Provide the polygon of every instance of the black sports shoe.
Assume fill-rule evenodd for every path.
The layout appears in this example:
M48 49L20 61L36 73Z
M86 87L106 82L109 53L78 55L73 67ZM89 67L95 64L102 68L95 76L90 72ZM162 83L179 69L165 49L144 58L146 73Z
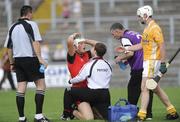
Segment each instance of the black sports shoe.
M50 120L45 117L44 117L40 119L38 119L34 118L34 122L50 122Z
M173 115L169 114L166 115L166 119L169 120L174 120L178 118L179 118L179 116L177 112Z
M74 119L75 116L72 114L70 116L71 121L73 119Z
M71 114L70 116L65 116L63 113L60 117L60 120L62 120L66 121L74 119L74 115Z
M147 114L146 119L147 121L151 121L153 117L152 114Z
M26 120L19 120L19 122L27 122L27 118L24 119Z
M60 116L60 120L62 120L66 121L70 120L70 117L66 116L63 114Z

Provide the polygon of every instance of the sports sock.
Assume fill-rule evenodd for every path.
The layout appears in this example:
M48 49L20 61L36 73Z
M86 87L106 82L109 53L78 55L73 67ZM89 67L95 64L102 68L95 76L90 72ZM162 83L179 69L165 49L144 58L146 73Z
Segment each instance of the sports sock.
M44 97L45 91L41 90L36 90L35 98L36 110L36 114L38 114L42 113L42 109L44 100Z
M63 112L64 117L67 118L65 117L70 117L72 113L72 111L67 109L66 108Z
M72 107L73 101L72 96L70 95L67 88L66 88L64 92L64 97L63 101L64 99L63 103L64 107L63 115L66 117L70 117L72 113L72 110L73 112L71 105Z
M174 106L173 105L169 105L171 106L167 107L167 110L168 114L173 115L176 113L176 110Z
M138 116L141 120L145 120L147 112L142 110L139 110L138 115Z
M16 92L16 102L19 114L19 117L24 117L24 104L25 102L24 93Z

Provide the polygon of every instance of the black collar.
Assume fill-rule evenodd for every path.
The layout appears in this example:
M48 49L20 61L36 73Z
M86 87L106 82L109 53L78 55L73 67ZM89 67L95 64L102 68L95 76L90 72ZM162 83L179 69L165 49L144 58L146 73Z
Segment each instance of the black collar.
M103 59L103 57L101 57L97 56L99 57L94 57L93 60L96 59Z
M29 20L28 18L19 18L18 21Z

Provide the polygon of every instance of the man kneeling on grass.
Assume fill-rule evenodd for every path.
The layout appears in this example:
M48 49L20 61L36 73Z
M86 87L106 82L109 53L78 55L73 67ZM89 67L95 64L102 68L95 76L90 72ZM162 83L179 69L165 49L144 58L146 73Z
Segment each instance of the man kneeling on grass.
M107 120L108 118L108 106L110 106L110 101L109 84L111 79L112 73L112 69L110 65L107 61L103 59L103 57L106 52L106 46L102 43L96 43L96 44L93 51L94 55L95 55L94 58L84 65L81 70L77 76L69 80L70 85L71 84L74 84L84 80L85 79L87 79L88 83L88 88L71 88L71 90L69 90L69 94L72 96L73 100L78 100L82 101L89 102L91 106L95 108L102 117L103 119ZM76 114L76 111L74 111L73 114Z

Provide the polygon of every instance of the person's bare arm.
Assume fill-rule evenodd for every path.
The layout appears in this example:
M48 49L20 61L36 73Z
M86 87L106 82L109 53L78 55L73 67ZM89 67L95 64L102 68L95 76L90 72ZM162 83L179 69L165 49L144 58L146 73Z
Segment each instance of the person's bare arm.
M10 63L10 67L11 71L15 71L14 66L14 61L12 49L8 48L7 51L8 51L8 55Z
M40 42L38 41L33 41L33 44L32 42L34 50L37 57L40 63L44 65L46 68L48 64L47 64L41 56L41 51Z
M75 37L81 34L79 33L74 33L68 37L67 42L68 54L71 56L73 56L75 52L74 41Z
M159 44L161 56L161 63L159 71L163 74L165 74L167 72L167 68L165 60L166 55L165 46L164 42L160 43Z
M164 42L159 44L161 56L161 62L165 62L166 55L165 46Z
M14 61L12 49L8 48L7 52L8 50L8 55L10 63L10 64L14 64Z
M134 51L132 52L142 49L142 47L141 43L138 44L126 47L120 46L115 48L115 51L121 53L126 53L130 51Z
M85 39L85 44L92 45L90 46L94 47L98 41L89 39Z
M121 53L121 55L119 55L115 58L115 62L120 62L118 61L126 60L133 56L134 54L134 52L130 51L126 53Z
M93 58L93 56L94 56L92 52L93 52L94 46L95 48L96 43L98 43L98 41L89 39L85 39L85 44L91 45L92 47L90 51Z
M139 44L133 45L129 47L125 48L127 47L124 48L128 51L136 51L142 49L142 44L140 42Z

